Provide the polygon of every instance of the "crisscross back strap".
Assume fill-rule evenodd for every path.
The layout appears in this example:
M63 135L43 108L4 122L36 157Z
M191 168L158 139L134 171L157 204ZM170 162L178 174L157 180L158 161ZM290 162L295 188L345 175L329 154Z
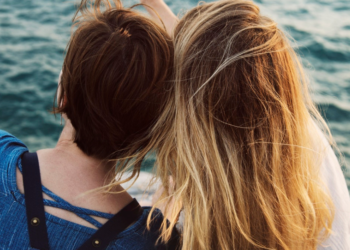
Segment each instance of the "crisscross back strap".
M27 153L22 154L23 179L25 198L27 221L28 229L30 240L30 244L32 248L43 250L49 250L49 244L46 223L42 192L42 188L39 165L38 160L36 153Z
M98 228L102 227L102 224L92 217L93 216L99 217L107 219L111 219L114 215L114 214L105 213L98 211L88 209L75 206L72 205L66 201L55 194L44 186L42 186L42 190L44 194L48 195L52 200L44 199L44 206L49 206L57 208L66 210L76 214L76 215L85 220L93 225Z

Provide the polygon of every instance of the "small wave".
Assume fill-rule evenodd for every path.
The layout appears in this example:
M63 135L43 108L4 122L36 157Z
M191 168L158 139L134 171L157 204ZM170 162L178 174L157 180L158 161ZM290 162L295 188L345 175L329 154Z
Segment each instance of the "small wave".
M299 29L294 26L290 25L284 25L283 28L286 32L292 36L292 38L298 41L309 39L313 36L310 33Z
M323 44L316 41L313 41L310 45L302 47L299 48L299 53L301 53L304 55L308 55L322 60L340 62L349 62L350 60L350 51L338 51L334 49L326 48Z
M335 104L317 104L318 107L321 112L321 113L325 118L327 121L340 123L347 124L345 123L350 123L350 105L347 110L346 107L342 108Z
M286 11L285 14L291 16L304 16L310 13L309 12L307 9L303 8L298 8L300 9L288 10Z
M3 65L16 65L16 61L10 58L6 57L5 56L0 54L0 60Z
M346 5L342 6L338 6L333 8L334 11L340 12L345 11L349 11L350 9L350 5L346 6Z
M8 77L7 80L13 83L22 82L28 81L29 79L33 77L33 73L31 72L22 72L24 73L19 73L13 76Z

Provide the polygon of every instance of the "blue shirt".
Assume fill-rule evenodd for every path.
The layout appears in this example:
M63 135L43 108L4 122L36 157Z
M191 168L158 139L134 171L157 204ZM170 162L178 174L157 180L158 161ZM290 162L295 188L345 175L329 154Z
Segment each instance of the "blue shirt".
M29 241L24 195L18 190L16 182L16 167L21 168L21 154L28 151L27 147L18 139L12 135L4 131L0 130L0 250L9 249L13 250L22 249L31 249ZM118 235L116 239L110 243L107 249L130 250L155 249L166 249L161 245L154 246L159 236L159 230L163 217L159 210L152 214L154 220L149 231L146 228L146 223L147 217L150 211L150 207L144 207L143 213L138 221ZM50 249L70 250L77 249L97 231L95 229L83 226L46 213L46 223L47 225ZM89 217L89 215L97 215L103 217L112 217L113 215L107 214L92 210L72 206L43 187L43 191L50 192L58 202L54 202L50 200L44 200L45 205L50 205L65 209L70 206L76 213L82 217Z

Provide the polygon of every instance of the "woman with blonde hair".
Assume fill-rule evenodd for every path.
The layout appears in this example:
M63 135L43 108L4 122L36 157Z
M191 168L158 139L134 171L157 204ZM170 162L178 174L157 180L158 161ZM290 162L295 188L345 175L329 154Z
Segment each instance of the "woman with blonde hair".
M320 248L337 249L349 249L350 230L349 211L350 203L344 179L335 155L318 127L330 135L328 128L309 96L308 85L299 60L285 35L273 20L261 15L258 7L252 1L238 0L225 0L201 4L186 13L179 23L162 0L144 0L152 15L156 10L168 26L168 32L173 35L175 51L175 71L174 82L168 91L167 105L153 131L153 142L157 147L157 173L165 187L156 206L165 201L164 210L171 222L171 228L162 227L162 239L168 239L180 213L184 214L182 241L182 249L288 249L303 250Z

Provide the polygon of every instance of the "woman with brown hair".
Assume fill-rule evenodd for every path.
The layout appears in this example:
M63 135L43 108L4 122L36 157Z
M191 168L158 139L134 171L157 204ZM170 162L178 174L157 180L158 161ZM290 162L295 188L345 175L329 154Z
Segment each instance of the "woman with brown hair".
M164 103L164 87L172 74L173 62L173 43L163 28L147 18L129 9L124 9L119 1L114 1L114 6L108 1L98 0L91 2L83 0L77 12L78 16L73 19L75 30L70 39L64 61L58 93L58 106L53 110L64 118L65 125L55 148L39 150L35 153L27 153L28 149L21 141L5 131L0 131L0 249L108 249L171 249L175 243L164 244L156 242L159 236L158 230L163 218L159 211L150 212L150 208L142 208L119 184L115 176L130 165L129 159L137 152L140 161L149 150L147 135L160 113ZM141 165L136 163L133 167L132 177L137 176ZM108 192L89 192L93 190L100 190L107 185ZM146 220L148 216L152 218L150 226L146 228Z
M165 201L164 212L170 219L171 226L162 230L163 239L169 238L180 213L184 215L182 244L184 249L291 249L295 250L322 249L350 249L350 202L343 175L333 152L319 127L330 135L327 126L310 98L306 79L300 62L286 37L273 20L261 15L258 7L252 1L238 0L225 0L209 3L203 3L186 13L179 22L162 0L144 0L153 15L156 10L168 25L168 32L174 36L175 75L174 82L169 88L167 102L162 115L154 128L153 141L157 148L157 173L164 185L163 192L157 205Z

